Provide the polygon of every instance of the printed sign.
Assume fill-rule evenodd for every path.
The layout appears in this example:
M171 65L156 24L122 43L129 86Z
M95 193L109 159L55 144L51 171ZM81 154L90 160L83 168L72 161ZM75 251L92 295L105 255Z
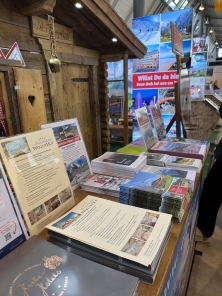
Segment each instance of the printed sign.
M183 41L182 34L172 22L170 22L171 32L172 48L172 52L173 52L178 55L182 57L184 57L183 45Z
M21 62L21 66L26 67L25 63L19 48L18 44L15 42L9 51L6 56L6 59L16 60L20 60Z
M4 53L3 53L1 49L0 50L0 58L5 59Z

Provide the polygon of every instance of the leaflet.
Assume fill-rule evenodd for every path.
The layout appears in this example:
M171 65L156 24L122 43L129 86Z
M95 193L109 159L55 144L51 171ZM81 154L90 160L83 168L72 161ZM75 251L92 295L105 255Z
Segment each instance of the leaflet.
M149 106L151 114L153 120L154 128L155 128L158 140L164 140L162 139L166 138L166 131L164 127L164 123L162 117L162 115L160 109L160 105L158 104L154 104Z
M155 141L151 125L148 113L146 107L141 107L143 108L136 109L135 112L140 130L144 141L145 146L147 150L152 147L155 143Z
M63 161L59 152L55 138L51 129L47 129L8 138L0 140L0 152L6 167L18 200L24 218L31 235L38 234L48 223L67 211L76 204L64 166Z
M151 265L161 246L166 235L169 231L172 216L168 214L153 211L122 204L88 195L85 199L62 217L45 227L53 231L82 242L89 245L141 264L147 266Z
M48 128L52 128L53 132L59 148L70 182L72 189L75 190L79 185L82 181L86 180L89 176L93 174L90 163L88 155L83 138L81 132L77 118L73 118L75 119L70 119L62 121L40 125L42 129Z
M22 218L15 200L10 188L7 180L1 162L0 165L0 259L2 258L18 246L27 240L28 238L27 232L24 225Z

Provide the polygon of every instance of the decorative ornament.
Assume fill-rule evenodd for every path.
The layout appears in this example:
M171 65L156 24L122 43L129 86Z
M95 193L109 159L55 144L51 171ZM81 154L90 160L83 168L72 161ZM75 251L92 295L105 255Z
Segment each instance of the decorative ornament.
M51 49L51 57L48 62L50 68L53 73L60 72L61 67L61 63L59 59L57 58L56 45L55 36L54 21L54 17L48 15L49 33L50 37Z
M44 266L49 269L56 269L63 261L63 259L62 258L55 255L55 256L48 257L44 257L43 259L44 263Z

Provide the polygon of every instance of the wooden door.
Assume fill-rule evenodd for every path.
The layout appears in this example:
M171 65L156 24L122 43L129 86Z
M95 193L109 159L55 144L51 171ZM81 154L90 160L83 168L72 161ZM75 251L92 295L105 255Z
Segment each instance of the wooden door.
M21 131L25 133L25 132L29 132L41 129L40 128L40 125L47 122L45 106L44 97L42 78L41 71L39 70L28 69L18 68L13 68L14 73L15 83L20 88L17 91L17 96L19 112L20 119L21 125ZM35 100L32 102L33 98Z
M82 65L67 64L63 64L61 71L62 72L56 73L56 83L58 98L58 104L60 116L61 120L73 118L77 117L81 130L88 154L90 159L96 158L93 151L93 145L98 145L94 142L96 141L96 137L92 136L96 134L96 126L93 126L92 114L90 106L89 90L88 77L88 66Z

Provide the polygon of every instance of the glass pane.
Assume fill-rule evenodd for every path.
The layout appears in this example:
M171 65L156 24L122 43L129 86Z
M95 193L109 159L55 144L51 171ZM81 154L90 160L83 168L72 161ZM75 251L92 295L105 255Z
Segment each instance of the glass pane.
M177 3L181 0L174 0L174 3L177 4L179 4Z
M106 63L108 64L108 80L123 80L123 60L121 60L117 62L110 62Z
M183 3L183 4L180 9L183 9L187 6L188 2L187 0Z

